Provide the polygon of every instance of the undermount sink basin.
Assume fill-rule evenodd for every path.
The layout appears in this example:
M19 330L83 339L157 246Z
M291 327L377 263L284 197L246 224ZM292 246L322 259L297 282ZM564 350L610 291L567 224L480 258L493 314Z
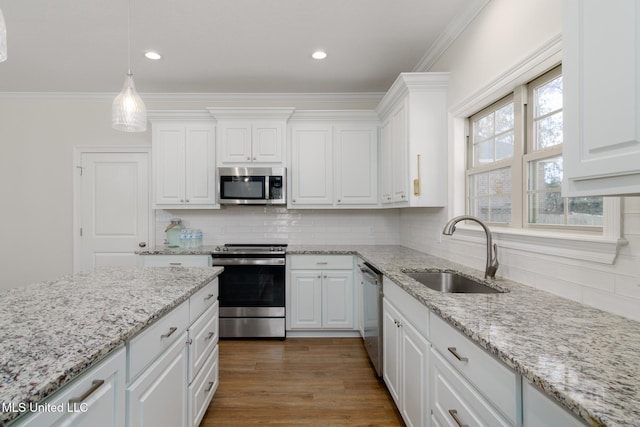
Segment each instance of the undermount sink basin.
M445 293L503 293L501 291L469 278L452 272L405 272L406 275L423 284L431 289Z

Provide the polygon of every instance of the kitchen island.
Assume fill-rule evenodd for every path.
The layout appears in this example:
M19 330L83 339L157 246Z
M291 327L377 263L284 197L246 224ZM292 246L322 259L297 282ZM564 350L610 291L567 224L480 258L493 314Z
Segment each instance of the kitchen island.
M42 401L101 360L113 350L121 347L132 338L186 300L220 274L222 268L149 268L139 269L103 268L91 273L82 273L24 287L0 291L0 325L3 331L0 341L0 402L2 406L0 425L20 416L20 412L11 410Z
M499 294L448 294L432 290L409 277L403 272L433 270L459 272L470 277L483 278L483 272L402 246L332 245L289 245L287 253L291 255L356 255L378 268L383 274L426 307L531 383L536 385L549 397L590 425L599 426L623 426L638 425L640 418L640 325L635 321L599 310L519 283L499 278L487 281L491 286L507 291ZM202 254L212 251L213 247L183 250L167 249L160 247L140 254Z

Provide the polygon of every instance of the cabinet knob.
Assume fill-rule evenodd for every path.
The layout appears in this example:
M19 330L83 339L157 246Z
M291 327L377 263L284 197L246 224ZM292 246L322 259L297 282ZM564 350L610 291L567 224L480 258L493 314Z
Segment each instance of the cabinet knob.
M255 157L253 157L253 161L256 161L258 159Z
M341 203L341 199L338 199L337 202L340 203Z
M139 242L139 244L138 244L140 248L142 248L146 247L147 243L146 245L146 242Z
M188 199L186 199L186 203L189 203L191 201Z
M251 160L251 157L247 157L246 160L249 161Z
M318 275L317 278L322 278L322 276L320 275Z
M180 203L184 203L184 199L180 199Z

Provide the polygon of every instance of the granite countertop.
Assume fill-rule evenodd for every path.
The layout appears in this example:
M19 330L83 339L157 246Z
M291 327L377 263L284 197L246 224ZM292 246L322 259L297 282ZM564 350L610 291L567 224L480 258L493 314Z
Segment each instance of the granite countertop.
M609 313L512 281L501 279L483 281L489 285L508 291L501 294L447 294L432 290L405 275L403 271L445 270L458 272L476 278L482 278L484 272L401 246L371 246L289 245L287 254L347 254L358 255L375 266L387 277L449 323L575 414L589 424L595 426L621 426L640 425L640 323L626 318ZM193 250L179 250L160 248L142 253L151 254L205 254L214 252L215 246Z
M221 273L221 268L157 268L101 268L92 273L82 273L24 287L0 291L0 323L2 330L0 341L0 404L26 404L40 402L136 334L185 300ZM6 411L0 412L0 425L17 417L19 413Z

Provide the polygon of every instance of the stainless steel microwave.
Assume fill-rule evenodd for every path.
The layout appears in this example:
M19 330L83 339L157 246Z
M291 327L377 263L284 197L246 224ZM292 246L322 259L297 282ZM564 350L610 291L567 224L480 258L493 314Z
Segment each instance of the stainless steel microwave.
M218 200L219 204L241 205L286 205L286 168L246 167L220 167L218 170Z

